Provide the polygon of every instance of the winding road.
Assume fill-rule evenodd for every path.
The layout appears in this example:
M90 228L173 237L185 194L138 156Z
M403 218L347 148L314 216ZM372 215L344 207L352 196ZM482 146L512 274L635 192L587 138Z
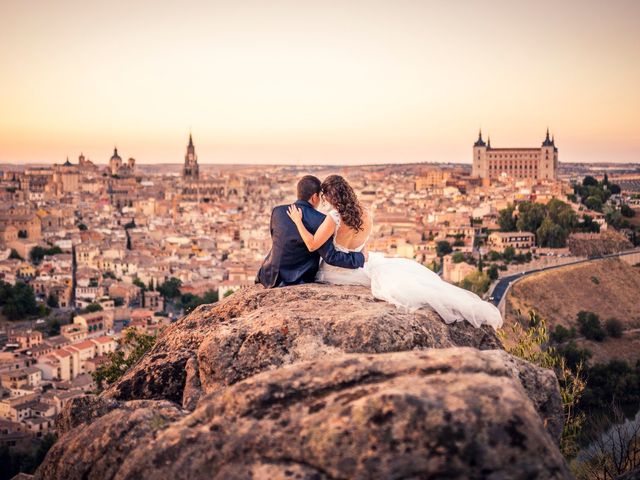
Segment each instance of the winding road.
M622 252L595 257L591 257L563 264L540 268L530 270L500 278L489 295L489 300L497 306L501 303L511 285L515 282L529 275L543 271L561 268L582 263L635 254L639 253L640 249L635 249Z

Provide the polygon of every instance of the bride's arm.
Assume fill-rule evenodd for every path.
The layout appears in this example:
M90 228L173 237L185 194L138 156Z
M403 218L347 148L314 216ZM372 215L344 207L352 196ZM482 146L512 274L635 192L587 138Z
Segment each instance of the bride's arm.
M303 240L309 251L313 252L322 246L334 233L336 225L332 218L328 215L314 234L311 234L306 228L302 222L302 212L296 205L290 205L287 213L296 226Z

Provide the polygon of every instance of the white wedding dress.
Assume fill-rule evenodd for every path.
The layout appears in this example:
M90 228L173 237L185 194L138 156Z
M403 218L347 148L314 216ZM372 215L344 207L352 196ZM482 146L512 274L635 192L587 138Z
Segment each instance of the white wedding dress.
M378 252L370 252L368 260L362 268L350 269L332 266L322 260L316 278L317 282L345 285L357 285L370 286L373 296L412 312L426 305L430 306L448 323L465 320L477 327L487 323L495 329L502 327L503 320L497 307L481 298L474 293L444 281L434 272L414 260L403 258L389 258ZM334 241L340 224L340 218L337 210L330 210L329 215L336 223L333 239L335 250L346 252L362 251L368 239L356 249L346 249Z

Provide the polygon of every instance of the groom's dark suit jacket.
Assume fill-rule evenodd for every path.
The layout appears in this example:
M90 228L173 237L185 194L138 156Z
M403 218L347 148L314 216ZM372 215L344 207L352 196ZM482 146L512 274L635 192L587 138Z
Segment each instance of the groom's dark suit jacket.
M281 205L273 208L270 224L272 247L265 259L257 275L256 283L260 283L267 288L313 282L319 267L320 256L330 265L353 269L364 266L364 256L361 252L346 253L335 250L331 236L317 251L309 252L295 225L287 213L288 205ZM310 233L315 233L324 220L326 215L314 209L309 202L299 200L294 203L302 210L303 223Z

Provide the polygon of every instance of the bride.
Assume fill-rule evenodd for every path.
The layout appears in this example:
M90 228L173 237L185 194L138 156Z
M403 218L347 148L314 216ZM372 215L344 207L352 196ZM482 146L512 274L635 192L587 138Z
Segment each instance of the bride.
M374 297L412 311L429 304L447 323L466 320L476 327L486 323L496 329L501 327L503 321L499 310L492 304L483 300L474 293L443 281L437 274L414 260L403 258L389 258L378 252L370 252L368 260L362 268L350 269L332 266L322 261L316 279L320 282L345 285L362 285L370 287ZM289 207L288 214L296 226L308 249L314 252L332 236L335 249L346 252L361 251L366 247L373 225L371 213L360 204L354 191L345 179L338 175L331 175L324 180L321 187L322 198L333 207L314 235L309 232L302 222L302 212L295 204Z

